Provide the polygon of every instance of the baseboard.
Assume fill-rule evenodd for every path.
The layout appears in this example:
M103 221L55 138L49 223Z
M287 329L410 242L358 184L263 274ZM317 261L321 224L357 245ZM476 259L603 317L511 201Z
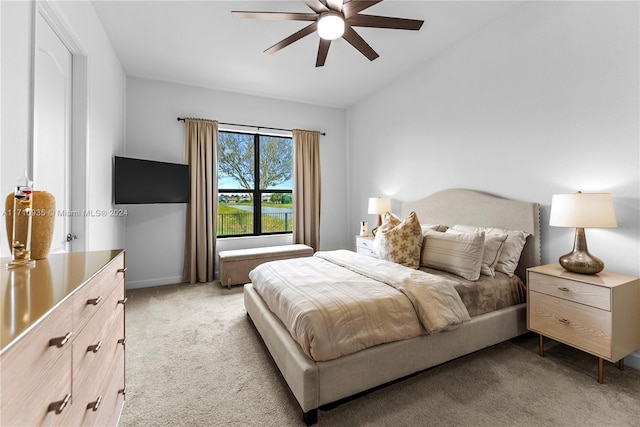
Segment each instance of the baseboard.
M640 370L640 350L637 350L637 351L625 357L625 363L624 361L625 366L627 366Z
M157 278L145 280L139 280L135 281L127 280L126 285L126 289L135 289L166 285L182 283L182 277L177 276L175 277L167 277Z

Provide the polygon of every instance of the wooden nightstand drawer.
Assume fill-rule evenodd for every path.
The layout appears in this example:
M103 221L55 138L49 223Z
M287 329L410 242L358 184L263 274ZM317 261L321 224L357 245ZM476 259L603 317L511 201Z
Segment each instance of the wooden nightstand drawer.
M527 269L527 327L540 335L540 355L544 356L543 335L598 356L598 382L602 383L604 379L603 368L603 361L618 362L622 369L624 357L640 347L640 279L604 271L596 275L588 275L569 273L558 264L548 264Z
M530 292L530 328L535 331L543 332L545 336L561 341L593 354L607 359L611 359L611 331L612 321L610 312L553 297L535 292Z
M356 236L356 253L363 254L371 256L375 256L373 249L373 236Z
M533 291L598 308L609 311L611 311L611 292L609 288L549 275L533 272L529 272L529 289Z

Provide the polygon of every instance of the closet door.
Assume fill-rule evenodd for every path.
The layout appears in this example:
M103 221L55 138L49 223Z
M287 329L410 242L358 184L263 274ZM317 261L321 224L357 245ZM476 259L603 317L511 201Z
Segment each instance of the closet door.
M36 36L34 64L34 130L33 153L33 171L34 189L48 191L54 195L56 202L54 233L50 253L71 251L71 244L67 242L67 234L70 234L71 202L70 182L71 170L71 146L73 87L73 55L40 12L36 14Z

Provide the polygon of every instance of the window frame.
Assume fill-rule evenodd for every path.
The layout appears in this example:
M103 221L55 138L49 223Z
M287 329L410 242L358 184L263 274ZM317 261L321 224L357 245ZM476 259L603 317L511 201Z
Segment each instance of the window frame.
M253 136L254 152L254 185L252 190L244 189L217 189L217 202L219 206L219 198L221 194L249 194L253 195L253 233L226 235L218 235L216 226L216 238L221 239L241 237L248 237L278 235L292 234L292 230L286 231L266 232L262 232L262 195L266 193L269 194L279 193L284 194L291 194L293 205L293 161L292 164L292 180L291 189L260 189L260 137L272 137L290 139L293 152L293 137L284 135L270 134L232 130L219 129L217 134L226 133L231 133L249 135ZM219 172L218 165L216 165L217 178L219 178Z

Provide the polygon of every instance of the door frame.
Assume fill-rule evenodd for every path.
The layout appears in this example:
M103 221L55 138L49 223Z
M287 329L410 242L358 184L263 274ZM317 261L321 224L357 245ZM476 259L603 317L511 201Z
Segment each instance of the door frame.
M87 56L71 29L58 5L38 0L34 11L33 24L32 76L31 105L32 138L29 148L29 175L33 176L34 163L35 123L35 90L34 83L35 79L36 35L37 28L36 23L37 13L41 16L72 54L72 106L71 111L70 176L69 195L71 199L70 211L83 213L86 209L86 204L89 199L87 181L87 174L88 110L88 65ZM83 214L70 216L70 233L77 237L73 242L72 251L84 251L88 246L89 237L87 233L88 228L86 224L87 218Z

